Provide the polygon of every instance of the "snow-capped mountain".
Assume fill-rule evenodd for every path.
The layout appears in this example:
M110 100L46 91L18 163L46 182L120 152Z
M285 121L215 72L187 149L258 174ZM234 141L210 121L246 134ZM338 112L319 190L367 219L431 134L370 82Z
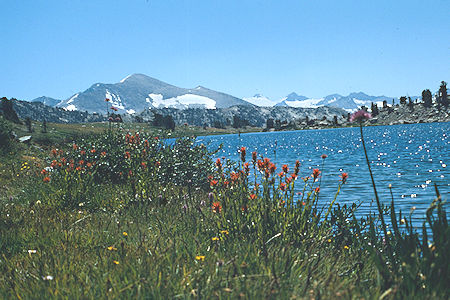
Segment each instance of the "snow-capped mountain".
M398 103L399 99L395 97L377 96L371 96L359 91L358 93L352 93L347 96L343 96L338 94L332 94L322 98L310 98L292 93L278 102L275 106L284 106L308 108L315 108L323 106L337 107L344 109L349 112L353 112L363 106L370 108L372 103L376 103L380 108L383 104L383 101L387 101L390 106L394 100L394 103ZM415 96L411 99L415 100L421 97Z
M118 109L118 113L125 114L123 113L131 114L140 112L150 108L162 108L169 107L181 109L190 108L204 108L208 109L223 108L229 107L235 105L253 105L245 101L227 94L208 89L201 86L191 89L180 88L142 74L133 74L122 79L119 83L111 84L96 83L83 92L77 93L69 98L57 104L57 106L69 110L74 110L101 113L106 112L105 98L109 99L112 106Z
M243 100L260 107L270 107L274 106L277 102L270 99L260 94L256 94L252 97L247 98L243 98Z
M44 104L48 106L55 107L59 102L60 104L61 100L52 98L50 97L42 96L37 98L36 98L31 101L32 102L39 102Z

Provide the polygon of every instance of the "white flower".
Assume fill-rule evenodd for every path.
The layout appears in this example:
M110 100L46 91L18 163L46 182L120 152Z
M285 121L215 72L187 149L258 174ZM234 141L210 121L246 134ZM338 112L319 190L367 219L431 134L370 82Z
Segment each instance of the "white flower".
M50 275L46 275L48 276L42 277L44 281L45 280L53 280L54 278L54 277Z

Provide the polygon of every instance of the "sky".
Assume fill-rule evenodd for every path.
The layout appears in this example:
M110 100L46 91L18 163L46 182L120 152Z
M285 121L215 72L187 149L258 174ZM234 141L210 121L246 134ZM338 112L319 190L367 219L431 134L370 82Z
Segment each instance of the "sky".
M131 73L142 73L180 87L191 88L199 85L243 98L259 93L273 99L279 99L292 92L311 97L322 97L333 93L346 94L362 91L368 94L389 96L420 95L423 89L438 90L441 80L450 81L450 0L347 1L276 0L90 0L0 0L0 97L30 100L43 95L59 99L66 99L98 82L115 83Z

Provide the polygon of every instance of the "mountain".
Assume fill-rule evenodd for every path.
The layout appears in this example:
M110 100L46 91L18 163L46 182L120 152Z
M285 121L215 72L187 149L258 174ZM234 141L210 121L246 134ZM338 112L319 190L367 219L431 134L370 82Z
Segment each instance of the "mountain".
M111 105L118 109L118 113L123 114L132 114L141 112L149 108L158 108L171 107L180 109L193 108L204 108L209 109L224 108L236 105L253 105L245 101L227 94L215 91L201 86L191 89L180 88L142 74L133 74L124 78L118 83L112 84L96 83L86 90L78 93L56 105L67 110L74 110L101 113L106 113L106 109L105 98L110 99Z
M304 107L302 108L315 108L325 106L342 108L349 112L355 111L362 106L371 107L371 102L376 103L380 108L385 100L390 106L394 100L394 103L399 103L399 99L395 97L379 96L371 96L361 92L356 93L351 93L347 96L343 96L338 94L332 94L322 98L308 98L303 96L299 96L297 94L293 93L282 99L274 106ZM412 96L412 100L421 99L417 96Z
M39 102L44 104L48 106L55 107L59 102L60 104L61 100L52 98L50 97L42 96L37 98L36 98L31 101L32 102Z
M256 94L252 97L247 98L243 98L243 100L260 107L271 107L275 105L276 103L276 102L260 94Z

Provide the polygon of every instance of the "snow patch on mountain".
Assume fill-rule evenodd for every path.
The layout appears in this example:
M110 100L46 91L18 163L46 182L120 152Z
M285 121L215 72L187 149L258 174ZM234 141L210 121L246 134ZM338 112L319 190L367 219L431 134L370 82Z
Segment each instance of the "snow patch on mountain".
M67 102L67 104L69 104L73 102L79 95L78 93L76 94L70 98Z
M216 101L210 98L193 94L186 94L166 99L163 99L163 96L159 94L148 94L151 99L151 104L156 108L170 108L168 107L183 109L197 107L197 108L216 109Z
M322 98L318 98L320 99L315 99L297 100L291 101L285 100L281 102L286 105L279 105L282 106L286 106L298 108L316 108L322 105L317 105L324 99Z
M127 76L121 80L120 79L120 83L124 83L127 79L131 77L133 74L131 74Z
M75 105L71 104L67 106L64 108L66 111L76 111L77 109Z
M260 107L271 107L275 105L276 103L277 102L273 101L266 97L260 94L257 94L252 97L244 98L242 99L253 104Z

